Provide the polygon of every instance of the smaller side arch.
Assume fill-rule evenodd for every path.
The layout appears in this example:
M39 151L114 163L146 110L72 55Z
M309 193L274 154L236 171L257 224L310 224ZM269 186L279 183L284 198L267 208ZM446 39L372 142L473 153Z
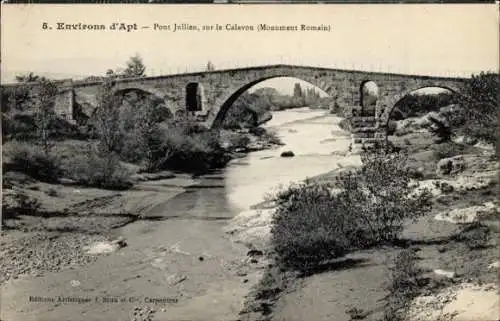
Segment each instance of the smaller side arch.
M441 88L449 91L453 95L460 94L460 89L450 86L435 84L425 84L416 88L400 93L386 97L381 104L383 107L379 116L379 122L381 125L386 127L388 124L390 116L394 110L398 102L412 93L418 90L426 88Z

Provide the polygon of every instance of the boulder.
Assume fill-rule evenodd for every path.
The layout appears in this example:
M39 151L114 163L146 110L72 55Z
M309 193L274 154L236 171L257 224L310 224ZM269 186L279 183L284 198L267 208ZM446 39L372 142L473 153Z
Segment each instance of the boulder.
M294 151L286 151L282 152L280 156L283 157L293 157L295 156L293 152Z
M476 145L478 143L478 139L474 137L469 136L465 136L463 140L463 143L467 145L472 146Z
M437 164L436 174L439 175L450 175L458 173L464 170L465 168L465 161L462 155L457 155L457 156L446 158L441 159Z

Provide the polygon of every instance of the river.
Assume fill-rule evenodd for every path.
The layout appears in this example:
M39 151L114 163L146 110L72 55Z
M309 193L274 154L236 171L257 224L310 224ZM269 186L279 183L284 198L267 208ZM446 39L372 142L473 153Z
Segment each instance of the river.
M41 277L19 280L8 287L5 291L7 301L12 303L6 311L15 312L20 320L132 320L136 321L157 320L235 320L252 285L258 282L263 270L249 263L246 254L248 250L244 245L233 242L223 231L233 217L262 201L265 196L281 185L286 185L335 169L340 163L353 161L347 157L339 155L347 150L350 139L348 134L340 130L336 124L340 119L323 110L312 110L303 108L272 113L274 118L264 125L278 134L286 145L276 149L254 152L245 157L231 161L226 168L201 177L184 192L150 210L146 218L121 228L118 232L126 238L128 245L112 255L103 256L93 264L80 269L71 269L45 275ZM66 295L96 299L104 296L115 298L121 303L114 303L66 304L26 304L27 295L61 296ZM131 316L137 307L151 306L147 298L156 298L163 302L151 305L153 310L135 318ZM292 150L296 157L280 158L281 151ZM75 287L75 279L79 285Z
M346 151L350 142L350 135L340 130L336 125L339 118L323 110L312 110L308 107L274 112L271 120L262 126L278 134L285 144L277 149L252 152L245 157L230 162L226 168L211 174L200 177L200 183L188 189L188 192L180 195L170 203L173 213L182 212L201 217L210 217L214 218L231 217L244 210L262 201L269 193L273 193L281 187L330 171L336 168L340 162L346 162L346 157L334 153ZM293 151L295 157L285 158L279 157L282 151Z

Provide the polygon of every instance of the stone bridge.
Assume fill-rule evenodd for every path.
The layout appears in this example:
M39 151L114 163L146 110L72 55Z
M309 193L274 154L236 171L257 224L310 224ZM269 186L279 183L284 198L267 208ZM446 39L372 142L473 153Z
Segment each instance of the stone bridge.
M128 91L140 91L152 94L163 101L173 114L184 113L195 116L205 126L209 128L220 126L228 110L232 104L241 94L254 85L265 80L278 77L293 77L306 81L319 88L334 98L334 103L345 109L353 110L354 116L360 117L360 127L373 127L369 124L381 128L397 101L410 92L425 87L443 87L457 92L464 79L355 71L291 65L270 65L265 66L160 76L125 79L116 79L114 89L116 94L124 93ZM60 84L60 92L56 101L56 111L60 114L64 114L71 120L75 115L75 104L85 101L88 106L95 106L97 93L102 82L72 81ZM380 89L380 97L377 102L376 122L374 111L363 110L360 98L360 86L367 81L374 81Z

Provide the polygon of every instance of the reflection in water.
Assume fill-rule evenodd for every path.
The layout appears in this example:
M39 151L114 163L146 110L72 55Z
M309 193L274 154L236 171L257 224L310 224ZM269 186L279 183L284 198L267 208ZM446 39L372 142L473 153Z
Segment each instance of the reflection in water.
M266 195L280 187L335 169L340 156L331 154L336 151L346 151L349 143L349 136L339 135L339 128L334 124L338 119L324 111L309 111L305 109L297 109L273 113L273 119L264 126L277 132L286 145L274 150L268 150L251 153L244 158L232 161L225 169L200 177L200 185L193 186L185 193L179 195L167 203L164 215L179 217L197 217L207 219L216 217L221 218L225 217L230 218L253 205L261 202ZM292 158L282 158L278 156L285 150L292 150L296 156Z

